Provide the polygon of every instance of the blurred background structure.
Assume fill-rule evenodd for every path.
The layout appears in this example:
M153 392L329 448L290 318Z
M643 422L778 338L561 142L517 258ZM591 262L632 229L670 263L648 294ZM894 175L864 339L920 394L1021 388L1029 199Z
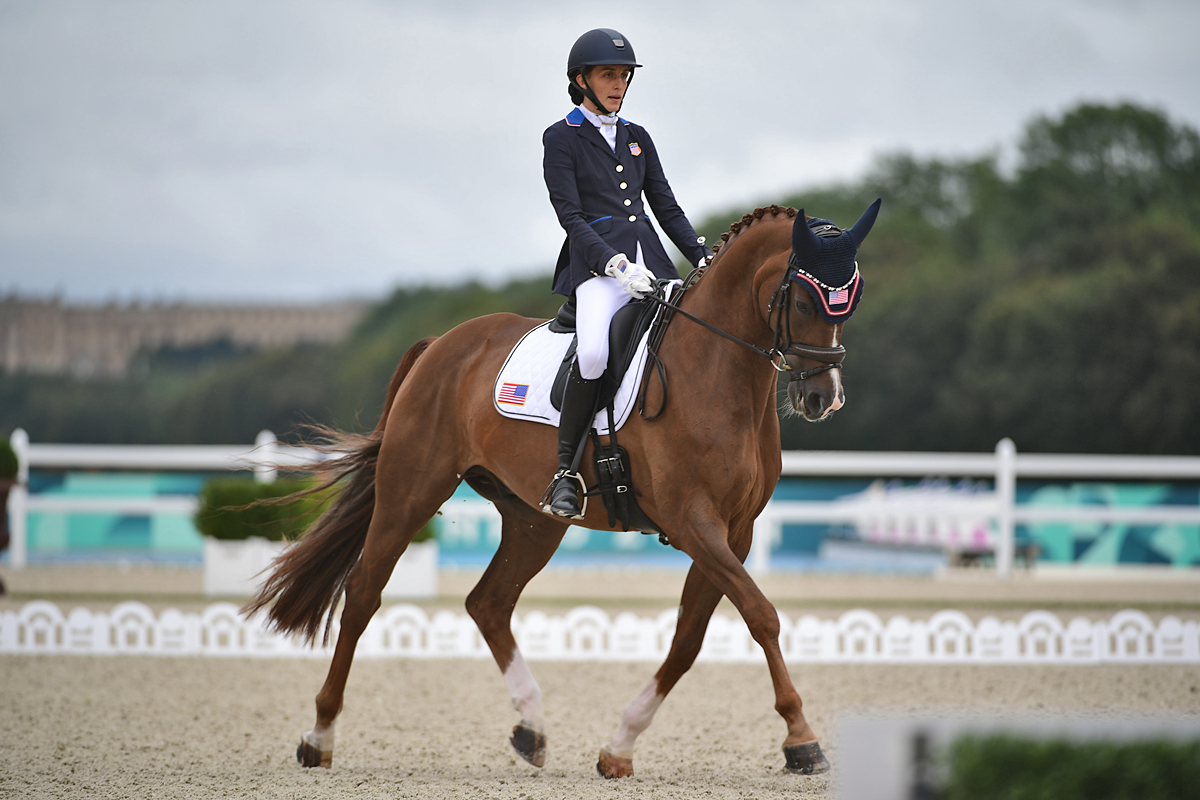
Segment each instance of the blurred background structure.
M643 62L623 113L654 131L680 202L710 241L755 205L789 204L846 224L876 195L885 206L861 260L867 296L848 327L847 408L819 427L785 419L784 450L990 453L1009 438L1021 453L1200 456L1200 145L1200 56L1188 38L1200 25L1200 7L1170 0L1135 3L858 3L832 7L665 3L596 20L588 9L531 4L501 12L473 2L443 10L358 0L334 4L31 3L0 10L0 401L0 436L21 428L37 443L247 445L265 428L294 444L305 421L358 429L374 425L393 366L412 342L479 315L503 310L544 318L557 308L547 280L562 237L541 183L540 131L570 108L562 85L566 48L583 29L608 24L628 34ZM27 516L30 560L144 559L194 563L202 542L188 514L70 513L43 508ZM1200 564L1200 525L1131 519L1017 522L1016 542L1045 563ZM848 567L927 572L947 559L938 541L882 526L785 521L770 544L775 568ZM777 502L965 503L997 490L989 471L784 476ZM1187 475L1016 477L1017 505L1193 508L1200 504L1200 482ZM32 465L30 497L194 496L212 473L203 469L115 471ZM558 558L670 559L650 537L577 531ZM490 554L496 534L481 522L440 528L443 563L472 569Z

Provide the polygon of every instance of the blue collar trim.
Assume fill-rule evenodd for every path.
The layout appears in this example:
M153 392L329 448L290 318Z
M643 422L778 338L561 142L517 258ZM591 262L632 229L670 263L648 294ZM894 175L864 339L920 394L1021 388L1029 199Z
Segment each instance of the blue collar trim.
M572 127L578 127L587 120L580 107L577 106L570 112L566 115L565 120L568 125ZM618 117L618 120L624 125L629 125L631 121Z

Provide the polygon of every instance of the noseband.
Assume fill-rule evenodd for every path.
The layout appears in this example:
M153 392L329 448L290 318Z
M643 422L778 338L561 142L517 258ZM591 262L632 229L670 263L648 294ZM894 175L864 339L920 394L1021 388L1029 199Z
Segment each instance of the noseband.
M788 267L768 306L768 322L774 313L776 321L773 327L775 339L769 355L776 371L789 373L789 382L801 381L833 369L841 369L846 353L844 346L826 347L790 342L790 329L791 292L797 269L790 258ZM803 371L794 370L785 359L789 355L821 362L822 366Z

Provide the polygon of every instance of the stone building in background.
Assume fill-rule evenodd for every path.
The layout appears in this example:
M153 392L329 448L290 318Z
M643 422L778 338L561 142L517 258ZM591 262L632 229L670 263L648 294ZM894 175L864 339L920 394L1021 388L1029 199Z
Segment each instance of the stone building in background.
M367 310L367 303L347 302L316 305L232 305L171 303L82 305L66 304L60 298L36 299L11 296L0 297L0 366L5 374L71 375L81 378L120 377L128 373L138 353L152 353L165 347L188 348L224 341L239 349L260 349L308 343L332 343L347 335Z

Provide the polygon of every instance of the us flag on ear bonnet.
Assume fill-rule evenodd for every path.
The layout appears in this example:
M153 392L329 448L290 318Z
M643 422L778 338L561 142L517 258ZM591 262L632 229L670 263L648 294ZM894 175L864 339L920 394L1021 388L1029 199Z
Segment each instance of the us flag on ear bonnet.
M792 280L804 286L812 297L822 318L831 324L842 323L851 316L863 294L863 280L858 268L856 257L858 249L872 228L881 205L881 199L877 199L851 228L842 231L828 221L819 219L806 220L803 208L799 211L793 227L792 252L788 260Z

